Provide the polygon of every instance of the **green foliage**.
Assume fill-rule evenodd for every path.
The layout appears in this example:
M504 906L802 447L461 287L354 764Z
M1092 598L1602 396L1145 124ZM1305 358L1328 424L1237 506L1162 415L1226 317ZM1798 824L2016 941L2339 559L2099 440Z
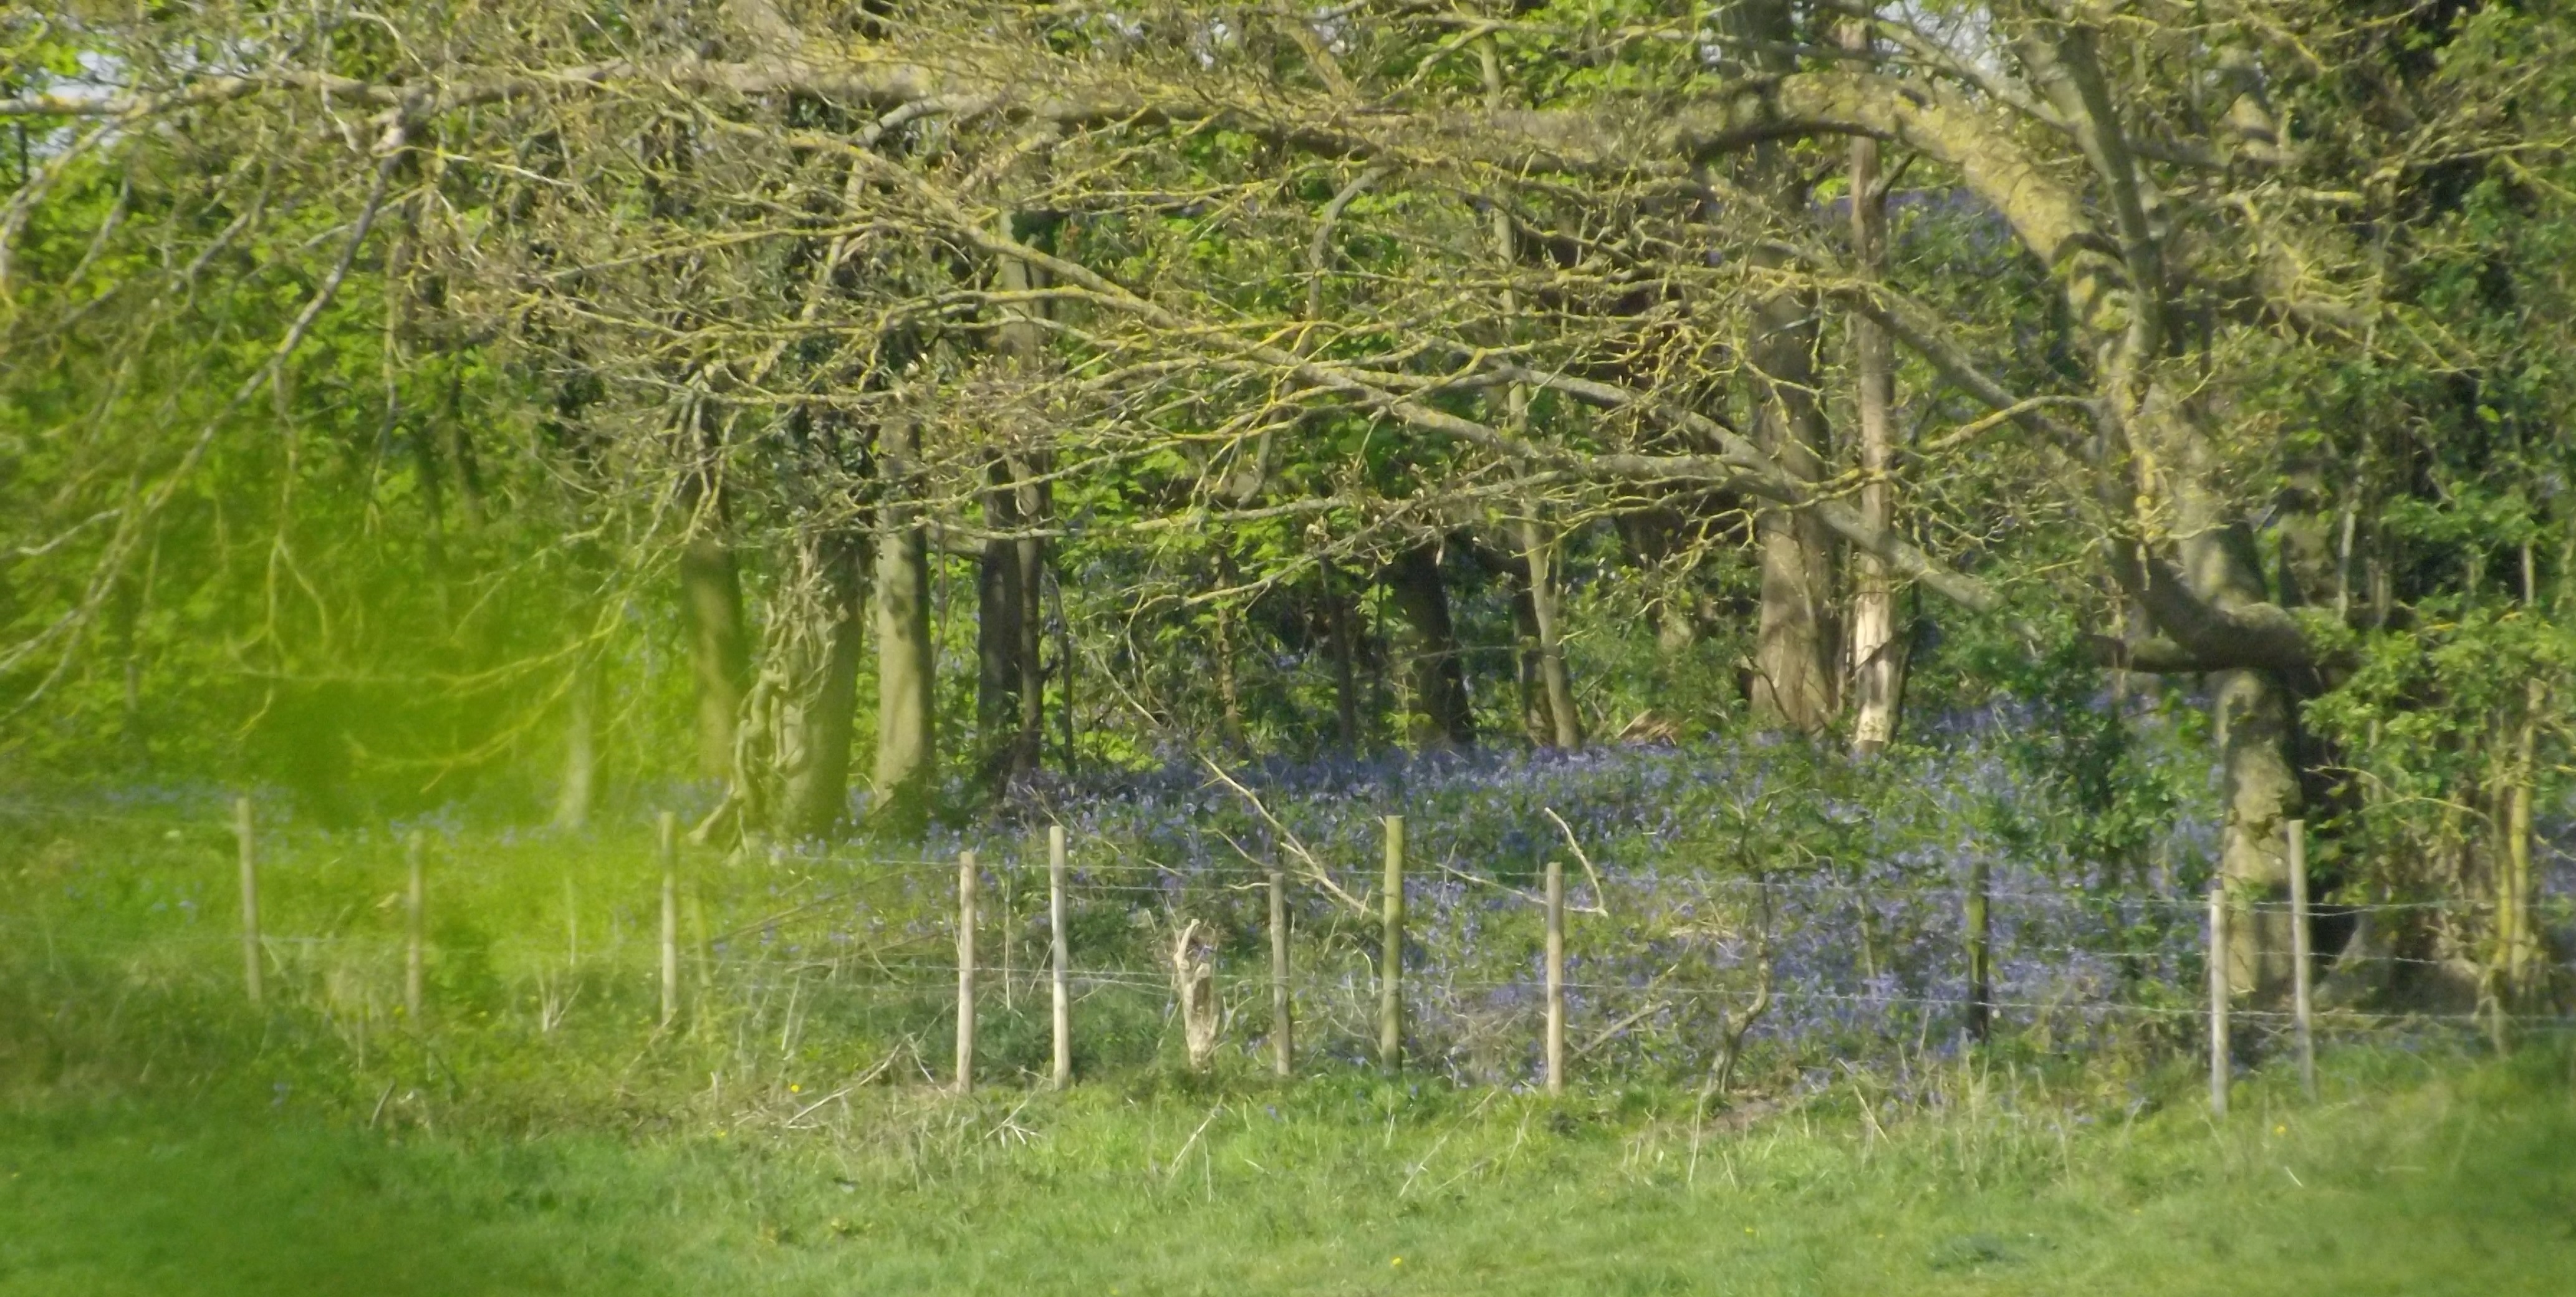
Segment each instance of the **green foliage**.
M453 802L524 820L557 780L576 682L607 682L599 744L627 797L687 802L695 676L718 677L672 594L675 548L704 537L737 562L753 677L737 784L789 760L775 705L807 687L816 608L798 556L877 527L891 490L915 491L937 537L938 728L959 737L978 701L975 564L998 465L1044 466L1047 765L1138 773L1204 752L1289 760L1400 743L1413 656L1455 654L1486 746L1528 734L1516 517L1562 529L1565 644L1591 736L1722 738L1742 725L1763 626L1794 612L1833 632L1848 581L1795 610L1762 581L1756 491L1701 471L1598 470L1607 460L1714 454L1704 417L1758 431L1760 304L1812 303L1826 497L1855 489L1848 127L1833 114L1950 104L1957 139L1877 127L1894 182L1884 281L1978 372L1910 343L1898 365L1897 530L2001 593L2009 615L1910 600L1906 744L1938 751L1962 725L2007 729L2022 804L1993 809L1997 834L2137 877L2159 826L2219 804L2184 778L2190 681L2111 680L2093 661L2102 639L2166 633L2104 560L2142 540L2170 559L2215 527L2259 556L2236 593L2285 613L2310 664L2277 672L2303 706L2302 765L2323 861L2448 861L2390 888L2475 889L2518 790L2564 804L2576 554L2568 363L2576 174L2555 141L2576 94L2567 17L2548 7L2376 11L2305 2L2185 28L2139 14L2103 74L2159 206L2158 354L2122 375L2069 287L2132 236L2109 189L2073 184L2049 213L1979 183L1998 159L2053 186L2092 167L2062 132L2034 131L1981 78L2035 85L2022 31L1974 69L1909 52L1849 81L1839 16L1809 5L1686 16L1629 0L1555 0L1482 26L1415 8L1261 20L1189 3L1131 15L965 4L911 14L900 32L825 6L777 5L822 51L867 48L868 74L780 87L744 63L762 7L509 4L377 15L218 6L0 18L0 93L203 90L210 49L281 82L93 134L78 117L18 112L0 393L0 676L10 768L40 780L271 783L346 824ZM1436 545L1456 644L1414 644L1388 588L1393 557ZM959 819L991 810L993 734L946 745ZM2285 135L2259 147L2211 96L2252 68ZM1897 13L1926 40L1983 47L1994 14L1948 3ZM367 93L317 77L475 91L422 101L400 148ZM897 64L984 88L916 99L868 80ZM886 474L888 428L921 434L918 480ZM1997 416L1988 383L2056 421L2049 431ZM2121 410L2142 381L2172 410ZM1749 66L1781 96L1740 95Z

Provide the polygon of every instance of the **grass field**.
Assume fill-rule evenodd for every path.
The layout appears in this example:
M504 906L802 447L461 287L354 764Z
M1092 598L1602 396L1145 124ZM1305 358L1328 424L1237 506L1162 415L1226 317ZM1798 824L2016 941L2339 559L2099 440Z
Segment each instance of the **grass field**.
M2576 1055L2537 1048L2505 1063L2359 1052L2332 1059L2328 1102L2311 1109L2256 1081L2222 1125L2186 1102L2134 1117L1996 1075L1958 1080L1951 1104L1883 1120L1851 1092L1736 1126L1690 1121L1685 1103L1632 1092L1559 1101L1410 1087L1354 1076L1222 1094L1096 1086L1061 1097L1000 1090L971 1099L879 1088L857 1104L642 1136L575 1130L388 1131L297 1103L20 1092L0 1118L0 1294L871 1293L2107 1293L2566 1294L2576 1290Z
M1200 1080L1178 1070L1159 988L1084 1001L1083 1084L1061 1095L1028 1087L1045 1047L1033 998L995 1015L993 1085L963 1099L923 1083L943 1041L946 986L828 1004L763 987L779 956L746 954L668 1031L655 1031L651 891L639 842L465 839L440 858L425 1022L398 1015L400 855L384 839L286 838L272 855L270 1002L246 1008L230 919L228 842L193 821L16 825L0 860L0 1294L466 1294L1921 1293L2576 1294L2576 1050L2538 1038L2508 1061L2429 1046L2355 1045L2328 1054L2324 1104L2303 1103L2268 1069L2242 1084L2234 1119L2210 1122L2183 1047L2077 1057L2033 1039L2000 1039L1980 1064L1904 1076L1783 1052L1736 1092L1744 1108L1701 1112L1689 1088L1597 1070L1567 1099L1356 1071L1323 1049L1295 1084L1274 1083L1244 1054ZM850 880L795 861L708 871L702 923L719 934ZM893 951L937 948L936 889L877 897Z

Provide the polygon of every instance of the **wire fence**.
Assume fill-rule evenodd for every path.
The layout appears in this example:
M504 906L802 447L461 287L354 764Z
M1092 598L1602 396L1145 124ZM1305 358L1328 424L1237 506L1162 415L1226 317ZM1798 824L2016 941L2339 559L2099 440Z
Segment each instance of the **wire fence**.
M442 997L473 993L525 1004L544 1031L581 1016L648 1034L701 1022L777 1043L781 1058L822 1036L907 1041L925 1077L944 1037L959 1038L957 1067L938 1079L1042 1079L1180 1055L1196 1066L1389 1066L1469 1084L1531 1087L1592 1077L1719 1078L1760 1066L1787 1078L1861 1060L1951 1057L1987 1039L2053 1053L2129 1048L2209 1056L2220 1071L2289 1054L2296 1038L2398 1033L2554 1034L2576 1025L2557 995L2576 980L2566 931L2543 931L2518 968L2426 944L2428 930L2491 917L2493 901L2416 896L2315 905L2267 896L2225 898L2224 978L2211 976L2210 897L2136 887L2110 891L1982 864L1961 877L1890 882L1827 866L1746 876L1670 859L1651 869L1601 868L1571 852L1554 915L1541 879L1400 857L1376 869L1299 857L1152 863L1105 844L1000 844L962 874L959 860L893 855L842 856L784 878L666 845L585 910L568 875L560 914L523 904L505 930L459 935L439 922L443 875L388 892L380 861L345 870L344 895L302 897L303 914L331 913L330 930L294 932L259 926L262 850L244 821L239 914L202 895L141 925L84 923L78 896L0 918L0 939L26 957L148 961L209 971L239 948L250 998L324 1011L436 1020ZM2293 930L2316 933L2314 1002L2295 1002ZM499 990L456 991L461 945L476 945ZM1070 1030L1059 1046L1042 1029L1061 997ZM1272 934L1274 887L1286 936Z

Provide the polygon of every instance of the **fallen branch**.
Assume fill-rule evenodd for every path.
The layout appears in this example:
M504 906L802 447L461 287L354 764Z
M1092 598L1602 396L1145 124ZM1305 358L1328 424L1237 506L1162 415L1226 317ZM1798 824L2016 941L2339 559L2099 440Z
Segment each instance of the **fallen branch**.
M1255 812L1279 837L1283 845L1303 866L1307 878L1364 919L1372 914L1365 899L1354 895L1332 880L1324 864L1300 839L1269 811L1256 794L1232 777L1212 759L1202 754L1201 759L1217 780L1246 800ZM1229 837L1227 841L1250 862L1260 863Z
M1203 1133L1224 1110L1224 1105L1220 1104L1211 1110L1207 1117L1183 1144L1165 1168L1167 1181L1175 1177L1187 1154L1196 1144Z
M1567 822L1551 808L1542 807L1543 812L1560 830L1592 884L1595 900L1591 907L1574 907L1578 912L1594 914L1607 917L1606 890L1599 874L1579 843Z
M1630 1027L1650 1016L1669 1007L1668 1002L1656 1001L1620 1019L1604 1029L1589 1042L1573 1051L1568 1061L1581 1059L1609 1042Z

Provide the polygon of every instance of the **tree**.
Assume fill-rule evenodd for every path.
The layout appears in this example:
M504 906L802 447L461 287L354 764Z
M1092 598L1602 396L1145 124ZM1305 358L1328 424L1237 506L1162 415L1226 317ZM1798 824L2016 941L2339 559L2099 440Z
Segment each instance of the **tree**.
M1991 3L1906 10L1755 0L1703 12L1570 3L1478 17L1395 5L1265 21L1183 6L1104 26L1093 13L985 3L932 6L895 25L821 6L668 7L612 32L549 0L466 13L441 41L333 18L210 11L82 29L96 60L23 73L0 113L41 126L0 240L72 287L11 278L9 341L78 357L62 377L12 380L26 425L87 428L91 448L35 465L4 671L43 700L205 474L248 463L254 396L329 373L382 328L388 211L413 242L403 279L433 280L454 353L597 382L583 419L621 587L679 576L700 664L701 733L750 808L781 770L815 775L781 824L815 825L855 638L852 545L872 545L880 806L916 825L940 791L932 552L978 565L977 741L954 754L991 790L1033 767L1050 689L1072 714L1071 671L1103 667L1096 755L1121 761L1259 723L1255 697L1311 661L1317 707L1276 706L1273 745L1370 733L1359 676L1385 653L1356 612L1367 583L1399 621L1408 737L1427 747L1494 741L1471 641L1489 605L1464 556L1491 551L1528 600L1524 653L1555 744L1579 740L1567 646L1623 643L1638 627L1563 624L1584 535L1616 529L1691 597L1654 599L1694 634L1741 598L1752 709L1782 728L1887 743L1903 674L2007 675L1963 652L1904 663L1895 609L1920 593L1945 638L2035 653L2080 636L2107 669L2206 680L2226 824L2218 872L2257 900L2282 887L2281 823L2301 813L2360 837L2396 831L2349 770L2405 775L2492 822L2447 885L2494 892L2500 969L2530 965L2518 847L2551 748L2564 626L2520 640L2569 566L2551 326L2566 220L2565 63L2567 20L2495 7ZM98 433L142 407L116 376L160 343L207 268L272 296L153 435L105 453ZM2436 661L2470 643L2530 662L2540 692L2496 697ZM226 247L304 235L288 301ZM2232 961L2249 990L2272 992L2286 940L2254 923ZM369 498L353 476L281 512L280 532ZM1582 607L1615 608L1638 569L1594 565ZM365 443L348 403L310 402L348 449ZM542 383L488 391L493 410L527 409ZM110 67L123 84L73 94L77 66ZM567 478L568 451L540 448L527 471ZM1747 544L1754 580L1706 557ZM304 460L263 483L322 481ZM244 50L218 73L191 51ZM807 454L818 428L851 453Z

